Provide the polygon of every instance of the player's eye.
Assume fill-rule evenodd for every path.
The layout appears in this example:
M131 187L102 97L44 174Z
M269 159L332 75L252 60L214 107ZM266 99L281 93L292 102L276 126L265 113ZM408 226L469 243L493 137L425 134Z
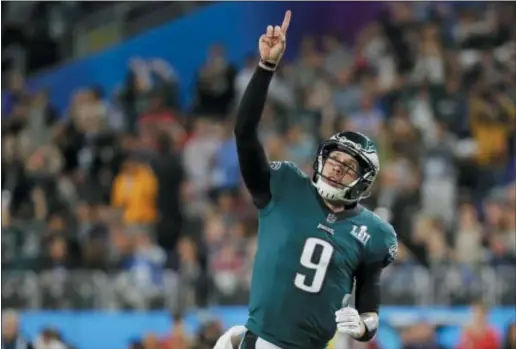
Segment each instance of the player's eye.
M353 162L345 162L344 165L346 168L352 171L356 172L357 170L357 165Z
M348 163L344 163L344 170L346 174L354 178L358 178L360 175L357 164L353 162L346 162Z
M329 159L328 157L328 162L333 165L342 165L342 164L338 159L330 157Z

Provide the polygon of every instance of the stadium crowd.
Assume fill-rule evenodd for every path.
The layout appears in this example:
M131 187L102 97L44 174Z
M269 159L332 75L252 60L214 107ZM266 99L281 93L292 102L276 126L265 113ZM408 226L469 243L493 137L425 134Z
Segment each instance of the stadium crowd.
M246 304L256 239L256 212L241 181L232 130L234 110L257 63L254 52L245 62L228 62L222 46L214 44L198 73L194 102L186 111L179 106L179 86L173 66L158 57L150 60L131 59L125 79L116 91L104 91L97 86L87 86L75 92L67 110L60 115L45 90L30 95L25 88L24 76L12 71L2 101L2 307L63 309L74 308L172 308L179 311L211 304ZM385 301L392 304L438 303L467 304L488 293L480 269L504 273L493 286L501 289L493 301L514 305L515 273L506 273L516 267L516 81L515 13L513 3L481 4L457 7L442 3L388 3L386 15L364 27L351 46L332 36L305 37L296 60L283 63L272 83L261 129L270 160L291 160L310 174L317 143L338 130L351 129L365 133L377 141L383 166L372 196L363 203L393 223L401 243L398 260L384 274ZM181 322L177 320L170 339L162 343L151 334L138 343L142 348L187 348ZM403 337L408 349L432 340L432 332L422 325L409 328ZM192 348L209 348L220 332L219 323L208 320ZM414 281L423 274L430 277L425 291ZM504 348L516 348L514 328ZM462 344L461 348L476 349L474 344ZM499 338L496 346L480 348L503 348Z

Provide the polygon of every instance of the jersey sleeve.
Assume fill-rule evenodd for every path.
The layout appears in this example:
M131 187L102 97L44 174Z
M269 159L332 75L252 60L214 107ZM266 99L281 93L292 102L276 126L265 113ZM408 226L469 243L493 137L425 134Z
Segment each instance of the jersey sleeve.
M385 267L392 263L396 259L398 251L398 244L397 235L395 232L393 227L389 223L388 227L388 231L383 245L383 250L382 254L384 255L383 260L383 266Z
M367 257L360 266L356 274L356 308L361 313L378 313L381 301L380 286L380 281L382 270L395 260L397 252L397 237L395 232L391 225L385 223L380 226L376 236L378 239L373 240Z
M387 266L393 262L396 258L398 249L398 245L397 236L395 232L393 227L389 224L385 223L380 230L379 239L375 240L371 248L369 255L366 261L366 264L376 264L381 263L383 268Z

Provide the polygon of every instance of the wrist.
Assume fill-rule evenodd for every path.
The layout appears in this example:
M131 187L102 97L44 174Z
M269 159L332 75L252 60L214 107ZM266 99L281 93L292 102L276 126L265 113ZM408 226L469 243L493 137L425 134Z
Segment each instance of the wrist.
M362 342L367 342L374 338L375 335L378 327L378 322L377 317L372 317L368 315L366 315L364 319L361 315L361 326L360 324L361 331L361 335L358 337L354 337L355 340Z
M361 319L360 321L360 332L358 333L349 334L352 338L356 340L360 340L366 334L367 330L367 329L363 321Z
M277 64L273 62L262 60L264 59L260 59L258 66L265 70L274 72L276 70L277 66Z

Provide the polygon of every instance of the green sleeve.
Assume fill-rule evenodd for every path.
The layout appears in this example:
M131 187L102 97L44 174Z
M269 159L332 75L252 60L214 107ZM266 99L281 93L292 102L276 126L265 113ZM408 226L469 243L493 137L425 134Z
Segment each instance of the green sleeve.
M398 248L397 236L395 232L393 227L389 224L386 223L380 227L381 239L375 239L373 245L371 249L370 257L368 262L376 264L381 263L385 267L394 261L396 257Z

